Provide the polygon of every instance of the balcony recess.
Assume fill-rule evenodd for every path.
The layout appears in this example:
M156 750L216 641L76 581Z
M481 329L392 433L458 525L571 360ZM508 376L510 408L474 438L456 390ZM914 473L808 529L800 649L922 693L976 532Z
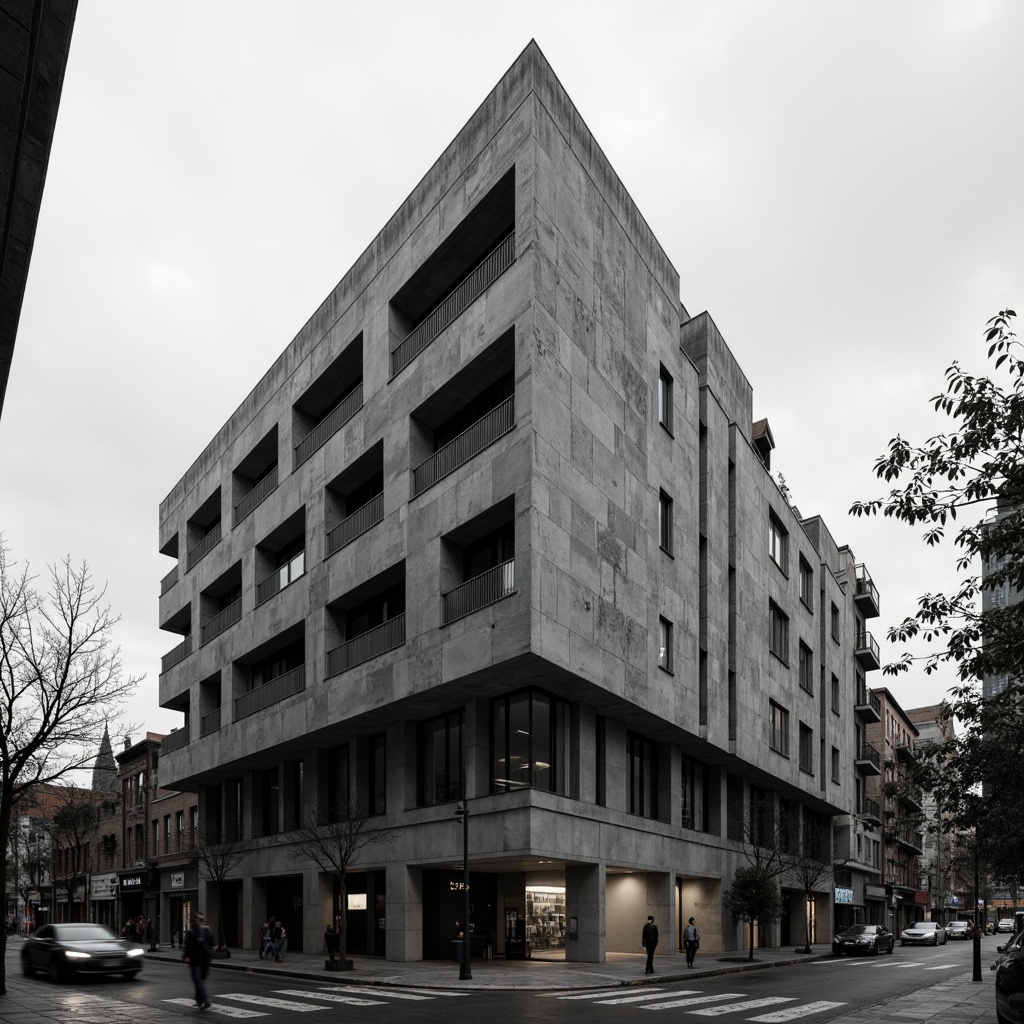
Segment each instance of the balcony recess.
M873 775L881 775L881 759L878 751L874 746L867 742L863 742L855 757L855 766L866 774Z
M253 690L235 699L234 706L234 717L235 721L252 715L305 689L305 666L301 665L270 680Z
M507 597L515 593L515 560L511 559L465 582L442 596L442 624L446 625L458 619Z
M326 676L330 677L341 673L386 652L405 644L405 614L402 613L327 652Z

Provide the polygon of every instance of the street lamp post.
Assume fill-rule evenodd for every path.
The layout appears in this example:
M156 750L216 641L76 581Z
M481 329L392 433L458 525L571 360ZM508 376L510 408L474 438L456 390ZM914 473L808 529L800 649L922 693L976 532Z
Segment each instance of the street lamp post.
M464 898L462 939L459 981L472 980L472 975L470 963L470 932L469 927L470 905L469 876L469 862L468 855L469 849L468 802L464 797L461 804L455 812L455 816L462 818L463 830L463 894Z

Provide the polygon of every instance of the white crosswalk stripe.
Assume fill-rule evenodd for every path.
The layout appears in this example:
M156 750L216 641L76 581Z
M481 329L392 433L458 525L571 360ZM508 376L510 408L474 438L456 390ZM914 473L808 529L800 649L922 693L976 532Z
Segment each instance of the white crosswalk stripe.
M766 997L758 999L751 1000L690 1011L693 1015L712 1016L717 1016L737 1011L742 1012L764 1006L774 1005L784 1002L790 1002L795 1001L796 997Z
M321 1004L302 1003L247 993L227 993L218 995L218 999L232 1000L278 1009L294 1010L298 1012L312 1012L330 1009L329 1005Z
M663 1002L641 1005L638 1009L651 1010L661 1010L692 1006L729 999L741 998L743 994L731 992L714 995L703 995L689 998L675 999Z
M277 995L294 996L305 998L313 998L329 1002L360 1006L377 1006L386 1004L384 1000L376 999L370 999L357 995L343 995L339 993L319 991L313 993L303 990L287 989L285 990L275 990Z
M943 964L941 965L932 966L924 968L926 970L943 970L954 969L964 965L956 964Z
M377 987L339 986L328 989L323 989L319 991L326 991L352 993L364 995L369 995L379 998L388 998L421 1001L430 999L434 997L434 993L423 994L407 989L385 989ZM290 994L300 994L295 991Z
M812 1003L791 1007L747 1019L762 1024L779 1024L845 1005L844 1002L818 1001Z
M206 1013L218 1014L236 1019L241 1019L268 1016L268 1013L212 1003ZM166 1002L195 1008L195 998L175 998L162 1000Z
M655 989L638 994L601 999L596 1001L596 1005L615 1005L649 1001L663 998L663 990ZM699 990L686 990L673 993L674 996L680 996L695 995L699 994Z

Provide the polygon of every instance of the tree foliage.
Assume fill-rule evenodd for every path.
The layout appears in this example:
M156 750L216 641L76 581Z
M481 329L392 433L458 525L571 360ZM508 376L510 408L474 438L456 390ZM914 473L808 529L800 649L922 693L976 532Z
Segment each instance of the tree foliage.
M119 648L114 644L113 633L118 620L104 603L105 590L95 588L87 565L74 566L68 558L50 567L48 592L39 593L27 567L19 573L0 538L0 836L9 837L17 806L36 784L57 782L74 772L91 766L106 723L115 718L139 681L123 675ZM0 994L6 993L5 930L0 930ZM6 858L0 866L0 892L7 890Z
M308 801L303 808L301 824L280 840L290 845L289 855L293 858L311 861L323 872L337 880L339 888L339 906L334 914L334 926L339 938L339 956L343 962L346 958L347 943L346 898L346 873L360 852L370 846L391 843L398 834L393 830L379 827L362 807L347 805L331 808L320 808L315 801Z
M763 926L776 920L781 916L782 902L777 876L764 868L749 866L737 869L731 886L723 895L723 904L729 912L735 925L744 920L748 925L749 937L749 959L754 960L754 923L758 922Z

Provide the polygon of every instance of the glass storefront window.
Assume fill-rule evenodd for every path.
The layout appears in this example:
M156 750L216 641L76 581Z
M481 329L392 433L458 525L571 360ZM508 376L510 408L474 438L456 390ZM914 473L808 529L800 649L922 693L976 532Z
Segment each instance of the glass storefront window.
M569 717L567 704L537 691L526 691L495 700L492 705L492 789L497 793L533 787L569 796Z

